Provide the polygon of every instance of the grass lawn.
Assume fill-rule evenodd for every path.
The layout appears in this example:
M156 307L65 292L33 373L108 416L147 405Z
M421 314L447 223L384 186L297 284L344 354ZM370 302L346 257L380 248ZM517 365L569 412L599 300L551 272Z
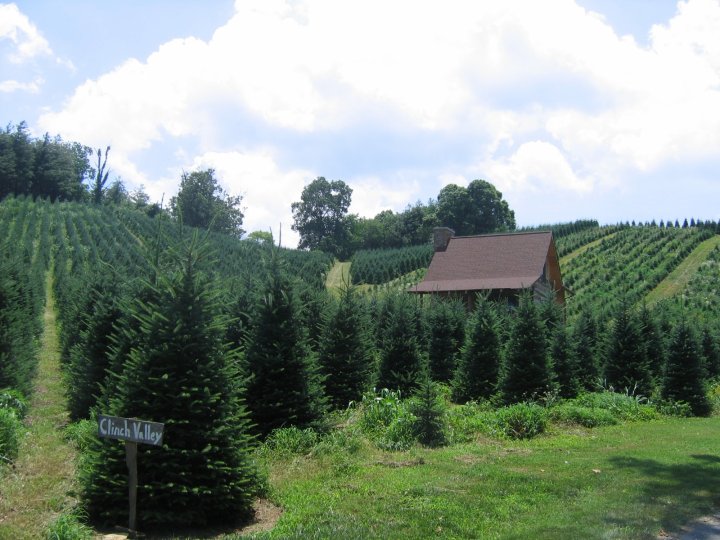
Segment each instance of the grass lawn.
M272 498L286 510L275 529L255 538L584 538L656 538L661 530L672 531L694 518L711 512L720 506L720 417L704 419L668 419L591 429L565 428L522 443L489 439L435 450L416 448L407 452L388 453L363 445L356 452L340 451L270 461Z

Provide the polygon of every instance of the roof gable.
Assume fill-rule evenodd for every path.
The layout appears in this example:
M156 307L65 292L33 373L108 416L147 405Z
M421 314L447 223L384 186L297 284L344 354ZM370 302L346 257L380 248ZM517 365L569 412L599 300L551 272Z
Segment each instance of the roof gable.
M552 232L534 232L532 233L512 233L450 238L445 251L436 251L433 257L424 280L411 290L419 292L501 289L518 289L530 287L542 276L552 240Z

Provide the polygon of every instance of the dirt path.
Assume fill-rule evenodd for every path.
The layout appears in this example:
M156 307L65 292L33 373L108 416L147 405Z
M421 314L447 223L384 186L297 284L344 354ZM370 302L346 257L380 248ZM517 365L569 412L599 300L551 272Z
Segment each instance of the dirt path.
M11 539L15 540L43 538L47 527L62 510L74 503L67 493L73 488L75 452L63 438L60 428L67 423L66 404L60 371L59 346L56 324L56 317L51 276L46 282L47 298L44 314L44 326L34 393L26 422L28 430L22 441L18 459L12 468L4 473L0 495L0 539Z

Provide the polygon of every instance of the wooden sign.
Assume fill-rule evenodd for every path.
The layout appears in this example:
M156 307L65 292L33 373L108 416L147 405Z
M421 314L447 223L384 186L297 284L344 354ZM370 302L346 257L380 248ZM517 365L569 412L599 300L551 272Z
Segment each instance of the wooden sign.
M140 443L158 446L162 444L164 424L142 420L117 417L100 414L98 418L98 433L101 438L125 440L126 460L128 469L129 511L129 538L137 538L136 523L136 508L138 479L137 466L137 444Z
M164 424L160 423L141 420L110 416L100 414L98 417L98 433L101 438L110 438L133 442L160 446L162 443Z

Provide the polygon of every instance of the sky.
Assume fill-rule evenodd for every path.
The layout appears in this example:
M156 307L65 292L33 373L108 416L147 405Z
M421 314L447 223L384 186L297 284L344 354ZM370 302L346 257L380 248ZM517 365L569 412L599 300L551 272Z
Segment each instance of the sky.
M479 177L495 184L514 211L519 227L591 218L604 222L720 218L720 0L506 0L502 2L399 0L235 0L105 0L29 0L0 4L0 120L5 125L26 121L34 137L48 133L101 149L110 144L110 177L121 178L130 191L142 186L154 202L176 195L182 172L213 167L224 190L243 197L246 230L281 231L283 246L297 245L290 206L313 179L344 180L353 190L350 212L367 217L433 198L449 183L464 185Z

